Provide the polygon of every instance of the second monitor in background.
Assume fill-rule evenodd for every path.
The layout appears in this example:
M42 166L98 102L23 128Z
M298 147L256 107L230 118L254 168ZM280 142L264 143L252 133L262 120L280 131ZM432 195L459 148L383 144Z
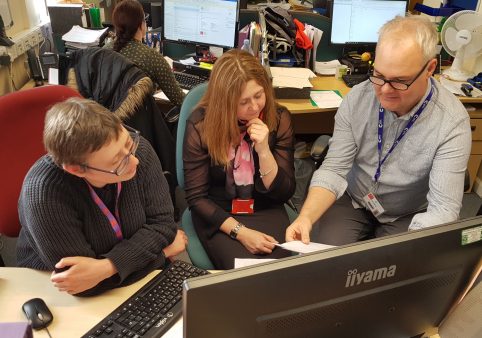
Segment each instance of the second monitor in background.
M182 0L164 0L163 16L164 26L163 38L171 41L190 44L198 46L217 46L227 49L236 47L236 39L238 28L238 15L239 17L238 1L234 0L206 0L202 1Z

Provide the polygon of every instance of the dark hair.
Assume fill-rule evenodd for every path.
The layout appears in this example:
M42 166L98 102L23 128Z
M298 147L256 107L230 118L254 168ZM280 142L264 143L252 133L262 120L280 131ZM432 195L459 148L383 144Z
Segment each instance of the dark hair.
M115 7L112 15L112 19L116 34L116 38L114 44L113 49L118 52L134 37L138 29L142 24L144 20L144 13L142 5L136 0L124 0L119 3Z

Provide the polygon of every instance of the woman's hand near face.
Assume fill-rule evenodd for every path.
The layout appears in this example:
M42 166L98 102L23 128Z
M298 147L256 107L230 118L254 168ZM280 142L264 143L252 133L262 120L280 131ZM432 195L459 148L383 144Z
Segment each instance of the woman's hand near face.
M247 127L247 132L253 142L255 150L259 155L265 154L270 151L269 146L268 140L269 136L269 130L267 126L263 121L258 118L255 118L248 121L246 125Z

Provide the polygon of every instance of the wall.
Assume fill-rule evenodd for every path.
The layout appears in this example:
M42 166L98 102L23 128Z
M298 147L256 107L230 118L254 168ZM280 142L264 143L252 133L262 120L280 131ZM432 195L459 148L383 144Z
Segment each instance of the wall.
M11 13L14 25L5 31L8 37L14 37L28 29L39 25L47 21L48 19L47 13L44 1L38 0L18 0L14 1L9 1ZM21 55L15 59L13 63L9 66L0 66L0 95L6 94L22 87L29 79L28 67L27 60L25 55ZM13 79L14 85L11 83Z

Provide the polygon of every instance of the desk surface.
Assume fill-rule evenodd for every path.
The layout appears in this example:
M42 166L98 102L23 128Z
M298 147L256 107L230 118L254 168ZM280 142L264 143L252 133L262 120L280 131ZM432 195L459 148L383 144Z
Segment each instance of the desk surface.
M34 298L42 298L52 312L54 319L48 328L53 338L78 338L84 334L151 279L158 272L154 271L138 282L128 286L109 291L99 296L84 298L76 297L57 290L50 281L50 272L44 272L23 268L0 268L0 322L20 322L26 320L21 308L25 301ZM182 338L182 319L162 337L169 338ZM46 330L34 331L34 338L48 337Z

